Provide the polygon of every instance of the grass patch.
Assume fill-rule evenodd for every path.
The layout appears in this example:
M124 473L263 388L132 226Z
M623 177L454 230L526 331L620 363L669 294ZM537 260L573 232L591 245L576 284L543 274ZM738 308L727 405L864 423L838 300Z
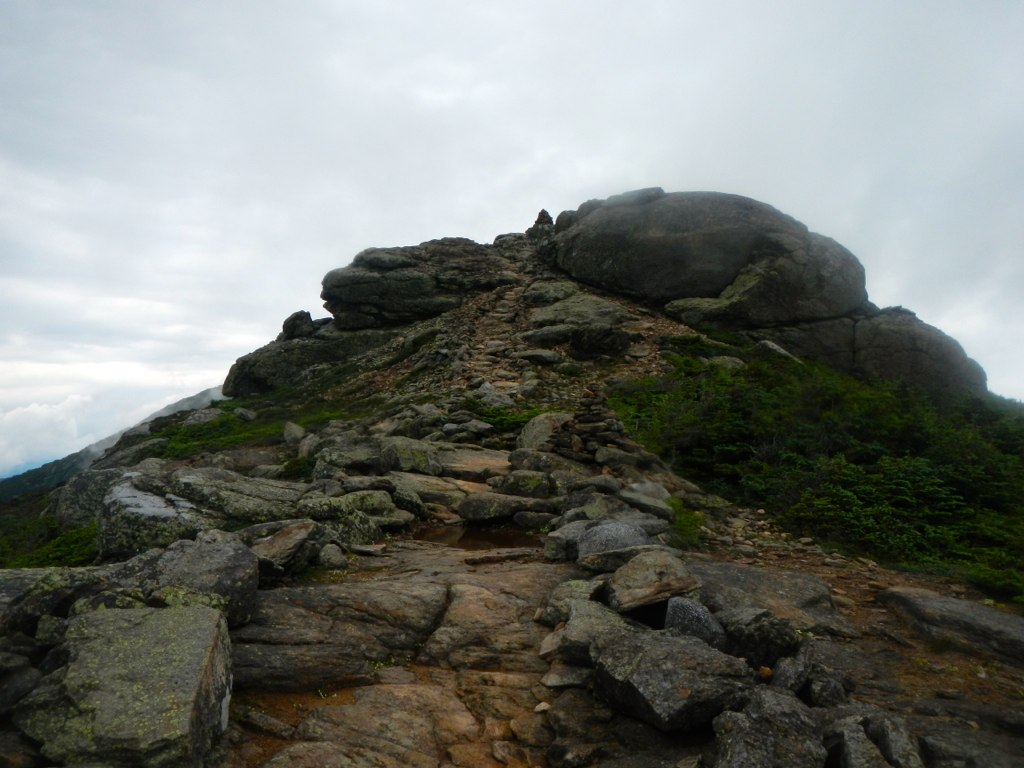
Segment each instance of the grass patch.
M477 415L479 419L490 424L497 430L501 432L511 432L520 430L528 422L545 411L545 409L486 406L473 396L465 398L464 405L465 409L470 411Z
M95 561L97 554L96 540L97 528L95 523L84 527L70 530L57 534L50 540L28 551L10 554L3 567L12 568L89 565Z
M672 525L672 545L684 549L696 547L700 543L701 529L704 524L704 516L702 512L688 508L681 500L675 497L670 497L665 501L674 511L674 519Z
M227 412L212 420L201 424L187 425L180 423L170 425L153 436L168 439L158 450L158 456L164 458L186 458L200 453L221 451L244 446L270 445L283 439L284 420L261 420L245 421L233 413Z

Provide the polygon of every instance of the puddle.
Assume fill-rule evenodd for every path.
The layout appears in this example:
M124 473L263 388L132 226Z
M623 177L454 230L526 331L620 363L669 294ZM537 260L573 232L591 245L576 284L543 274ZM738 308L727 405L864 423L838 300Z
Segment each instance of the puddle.
M520 529L503 527L469 527L461 525L449 526L422 526L414 532L413 539L443 544L455 548L470 550L483 550L499 548L510 548L529 547L538 548L542 546L542 537L537 534L524 531Z

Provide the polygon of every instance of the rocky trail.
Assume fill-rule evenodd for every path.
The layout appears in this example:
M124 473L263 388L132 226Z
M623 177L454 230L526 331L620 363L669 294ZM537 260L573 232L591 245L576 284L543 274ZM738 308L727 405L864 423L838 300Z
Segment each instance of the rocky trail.
M547 630L532 620L548 591L567 576L568 566L544 562L539 547L468 550L429 541L392 541L380 555L360 557L349 572L326 583L277 590L262 601L252 623L235 637L240 691L233 704L232 752L226 766L320 766L383 765L531 766L544 764L544 751L553 736L538 713L554 696L541 682L548 668L536 652ZM275 643L270 653L282 657L269 680L265 666L247 679L244 665L257 644ZM324 621L345 629L321 638L310 637L310 626Z
M616 711L595 687L592 670L539 655L551 629L538 622L555 586L593 575L575 565L545 561L540 538L504 529L476 532L454 526L426 530L429 540L399 539L354 560L349 570L264 595L251 623L234 635L238 683L223 764L226 768L297 766L538 766L585 764L617 766L695 766L714 749L709 729L673 737ZM709 552L687 558L696 573L709 564L768 567L819 578L837 609L824 612L835 630L805 641L817 659L826 660L837 689L821 695L820 705L904 712L937 756L947 749L947 759L920 765L969 765L956 756L987 756L992 765L1017 765L1012 756L1024 731L1024 669L913 630L905 615L878 598L889 589L941 589L959 599L980 599L964 586L882 568L870 561L845 558L772 531L753 510L722 519ZM800 621L809 596L772 587L774 613ZM261 657L248 677L245 659ZM323 622L324 635L310 630ZM270 645L270 655L253 652ZM814 590L812 579L801 590Z

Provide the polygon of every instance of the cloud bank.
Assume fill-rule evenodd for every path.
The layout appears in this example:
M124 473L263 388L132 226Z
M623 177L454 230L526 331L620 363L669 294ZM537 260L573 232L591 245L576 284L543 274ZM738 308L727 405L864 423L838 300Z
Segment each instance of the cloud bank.
M499 233L526 229L542 206L553 212L638 186L734 192L765 201L847 246L866 266L870 296L879 305L902 304L957 338L986 369L994 392L1024 398L1024 326L1016 308L1024 289L1024 153L1024 106L1016 81L1024 67L1024 7L1017 2L902 4L780 2L519 3L264 1L137 3L126 0L10 0L0 10L0 475L71 452L182 396L220 383L234 359L272 339L291 311L319 310L319 279L367 246L411 244L453 234L488 242Z

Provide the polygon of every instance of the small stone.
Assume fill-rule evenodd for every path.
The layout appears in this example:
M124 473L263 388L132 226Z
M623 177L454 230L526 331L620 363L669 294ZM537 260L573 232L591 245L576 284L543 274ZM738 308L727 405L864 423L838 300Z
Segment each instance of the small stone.
M845 609L852 609L856 607L855 601L842 595L834 594L832 599L834 604L838 607Z
M328 543L321 549L318 557L318 561L321 566L331 569L340 570L347 568L348 563L345 555L341 548L335 543Z
M541 680L542 685L550 689L561 689L587 686L592 677L592 671L589 667L570 665L554 659L549 670Z
M283 431L283 436L286 443L290 445L298 445L306 435L306 430L299 425L292 422L286 422Z
M564 630L560 629L548 634L542 641L538 650L538 654L541 658L546 660L554 657L559 651L561 647Z
M548 349L530 349L524 351L515 353L512 357L540 365L554 365L562 362L562 357L558 352Z

